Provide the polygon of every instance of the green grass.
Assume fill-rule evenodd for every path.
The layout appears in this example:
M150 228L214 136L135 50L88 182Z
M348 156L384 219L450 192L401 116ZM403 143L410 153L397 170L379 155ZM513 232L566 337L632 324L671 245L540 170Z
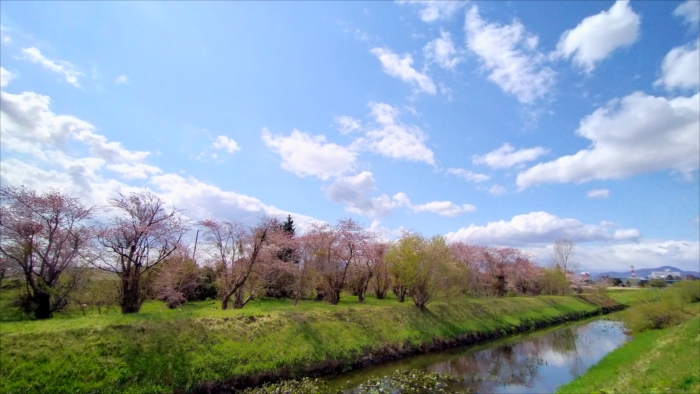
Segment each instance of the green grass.
M599 363L591 368L583 375L559 389L558 393L688 393L700 393L700 304L696 303L686 308L694 317L677 326L656 330L650 330L635 334L632 340L610 353Z
M667 289L641 288L643 289L631 289L607 290L606 295L618 302L626 306L630 306L654 298L658 298L660 294Z
M575 297L517 297L498 299L460 299L432 304L423 312L410 303L398 304L395 299L379 300L368 298L365 305L358 304L355 297L347 296L337 307L306 300L293 308L290 301L256 300L241 310L219 310L217 302L188 303L178 310L167 310L160 302L148 302L139 314L126 316L116 313L85 316L61 317L47 321L0 322L0 377L3 392L160 392L186 389L196 383L288 370L298 376L311 366L334 360L344 363L356 361L363 355L391 347L396 349L428 343L437 338L453 338L466 333L506 333L521 325L532 326L553 321L560 317L592 313L600 309L594 303L607 298L585 300Z

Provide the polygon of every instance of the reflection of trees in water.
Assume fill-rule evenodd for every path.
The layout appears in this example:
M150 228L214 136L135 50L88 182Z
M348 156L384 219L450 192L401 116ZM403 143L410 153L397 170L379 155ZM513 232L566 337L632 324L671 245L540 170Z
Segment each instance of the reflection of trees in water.
M527 339L523 342L516 344L505 344L491 349L487 349L463 356L431 366L430 372L449 373L463 378L464 385L480 393L493 393L499 386L508 385L517 385L527 387L533 387L538 375L538 368L545 363L544 354L556 354L565 359L571 360L573 355L573 364L569 361L570 367L573 373L580 371L582 367L577 351L577 331L570 328L564 328L541 336Z
M513 384L531 387L537 375L538 366L542 363L538 353L527 344L520 344L516 345L503 345L496 348L481 351L431 366L429 370L433 372L449 373L464 378L464 386L473 388L480 393L489 393L494 392L496 387L506 384Z

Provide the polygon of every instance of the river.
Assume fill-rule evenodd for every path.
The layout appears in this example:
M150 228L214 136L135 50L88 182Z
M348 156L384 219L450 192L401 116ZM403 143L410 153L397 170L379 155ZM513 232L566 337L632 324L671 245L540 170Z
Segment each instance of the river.
M548 329L511 337L477 346L465 347L411 357L394 362L379 365L332 376L326 379L331 387L344 389L346 393L355 393L358 385L371 376L388 376L398 369L418 369L430 372L448 373L459 378L455 388L480 393L551 393L556 391L557 387L572 380L600 361L603 357L629 339L624 330L623 323L599 319L563 325Z

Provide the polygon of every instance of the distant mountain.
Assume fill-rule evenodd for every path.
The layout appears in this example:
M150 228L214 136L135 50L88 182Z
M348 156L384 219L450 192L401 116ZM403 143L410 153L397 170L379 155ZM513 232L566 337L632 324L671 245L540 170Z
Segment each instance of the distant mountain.
M664 271L667 269L674 272L679 271L681 274L681 276L689 275L693 275L700 278L700 272L696 271L684 271L679 269L675 267L667 266L663 266L656 268L644 268L635 270L637 278L646 278L650 275L652 271ZM605 275L612 277L622 277L627 278L632 276L632 271L625 271L623 272L603 272L592 274L596 278Z

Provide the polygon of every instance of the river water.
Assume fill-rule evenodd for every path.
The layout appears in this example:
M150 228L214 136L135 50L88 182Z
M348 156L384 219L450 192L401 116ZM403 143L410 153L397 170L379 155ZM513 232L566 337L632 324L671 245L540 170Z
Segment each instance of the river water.
M345 389L346 393L357 392L356 387L371 376L380 377L390 375L398 369L412 369L451 374L460 379L454 388L479 393L551 393L556 391L557 387L572 380L600 361L603 357L629 339L621 323L607 320L590 320L585 322L569 324L527 334L515 336L477 346L450 349L445 351L415 356L401 360L333 376L326 379L331 387Z

